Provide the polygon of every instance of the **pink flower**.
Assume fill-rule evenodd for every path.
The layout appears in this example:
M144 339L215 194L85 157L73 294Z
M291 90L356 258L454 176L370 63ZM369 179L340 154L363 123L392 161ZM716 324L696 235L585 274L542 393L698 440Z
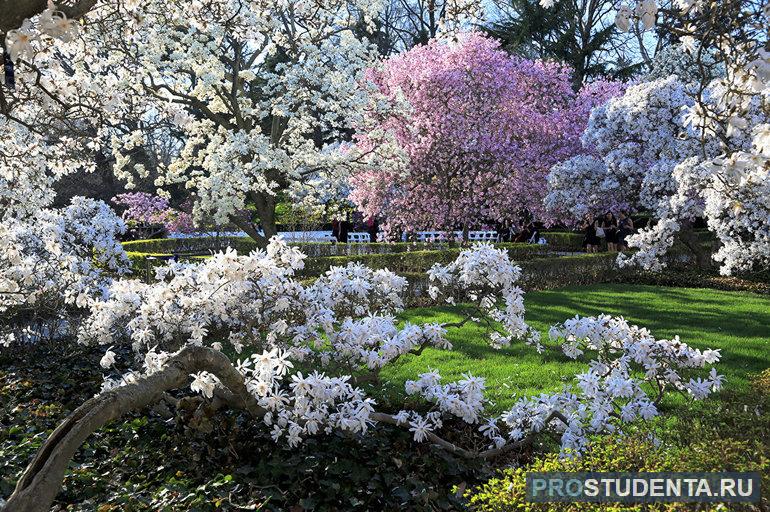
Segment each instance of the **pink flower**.
M352 177L351 200L367 215L386 219L386 226L417 229L451 229L466 224L472 227L495 221L518 221L525 210L544 221L552 220L542 204L547 191L546 177L551 166L584 151L580 142L591 108L619 92L619 84L600 82L584 88L578 95L572 90L569 68L556 63L533 61L509 55L499 47L499 43L479 33L459 35L456 42L434 41L388 59L382 69L369 70L367 76L393 102L402 94L411 106L410 115L371 113L369 122L379 129L358 135L359 147L369 149L378 147L380 130L394 137L398 146L409 158L408 172L377 166L361 170Z

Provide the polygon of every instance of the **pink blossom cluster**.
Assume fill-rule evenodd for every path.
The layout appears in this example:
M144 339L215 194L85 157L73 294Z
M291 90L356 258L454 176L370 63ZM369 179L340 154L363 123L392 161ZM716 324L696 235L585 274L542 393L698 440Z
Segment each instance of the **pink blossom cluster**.
M189 233L194 231L193 219L191 214L171 207L167 199L144 192L121 193L111 199L114 204L126 207L122 219L139 223L162 224L169 233Z
M373 148L387 140L394 141L408 163L405 169L386 162L373 165L353 175L351 198L366 215L383 217L389 226L407 230L473 227L489 221L519 221L525 210L544 222L557 220L543 208L543 199L547 191L546 175L552 166L583 151L580 140L592 108L621 92L621 84L609 82L589 84L576 94L571 87L569 68L553 62L532 61L507 54L496 42L480 33L459 34L454 41L436 40L391 58L379 69L369 71L370 78L390 101L409 104L406 109L370 113L369 126L375 127L359 136L359 147Z

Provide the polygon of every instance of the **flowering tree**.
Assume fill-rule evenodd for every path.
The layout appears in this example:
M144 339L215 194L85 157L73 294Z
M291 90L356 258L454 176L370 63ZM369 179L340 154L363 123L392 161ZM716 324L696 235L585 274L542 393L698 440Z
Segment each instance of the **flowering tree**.
M126 229L124 224L103 202L82 198L74 198L70 206L59 210L44 209L28 219L12 218L0 223L0 238L3 242L0 252L0 347L39 339L64 337L77 326L69 321L72 309L84 309L94 297L102 296L111 281L110 274L122 274L128 271L128 260L116 237Z
M193 231L194 227L191 214L171 208L168 199L141 192L118 194L111 202L126 207L122 216L124 220L152 224L161 224L169 233L188 233Z
M455 41L436 40L388 60L382 68L370 73L383 93L395 103L406 104L402 110L370 113L374 129L362 136L359 146L365 148L385 140L395 144L404 157L400 160L379 161L353 176L351 198L367 215L384 217L390 226L408 229L453 229L458 225L466 227L489 221L518 220L524 210L547 221L542 203L547 170L554 164L571 156L580 149L579 138L591 107L618 92L618 86L604 82L588 85L577 97L572 91L568 69L553 63L535 62L507 55L493 40L476 33L460 34Z
M278 192L294 193L320 174L334 174L355 163L359 155L340 146L360 119L361 109L371 101L363 72L377 55L373 46L357 36L357 30L370 24L379 7L378 2L339 0L310 4L302 2L217 2L97 2L78 32L76 24L67 29L67 36L50 47L46 45L52 34L47 23L71 22L52 7L8 35L5 42L16 65L16 80L21 89L13 92L4 113L26 129L37 130L44 120L29 110L52 110L51 103L64 105L62 118L68 121L82 112L76 129L90 135L89 149L112 153L115 174L129 184L148 173L143 157L155 149L148 139L153 131L171 134L179 143L174 154L156 158L159 188L180 183L195 194L194 214L211 216L218 224L235 223L264 245L275 232L275 205ZM47 137L41 147L71 147L68 139ZM29 89L32 99L20 97Z
M694 349L677 340L655 340L647 330L628 325L623 319L606 317L572 319L551 329L550 336L556 344L546 347L524 320L523 293L516 283L521 272L502 251L484 243L462 252L456 261L446 266L436 265L430 270L431 294L452 303L463 301L465 319L455 324L398 325L394 314L401 310L405 280L386 270L372 271L358 264L334 268L311 285L302 285L293 274L303 266L304 254L276 239L266 249L243 257L230 250L200 264L175 264L159 269L159 280L149 285L137 280L116 280L103 298L90 302L90 315L79 331L81 343L109 345L100 364L109 371L101 393L78 408L48 439L20 479L5 507L18 512L47 510L79 445L102 424L163 398L167 390L187 386L200 395L202 408L232 407L244 410L271 431L273 439L294 446L316 433L338 431L363 434L380 423L408 429L416 442L428 441L459 456L489 458L522 446L544 430L560 434L563 449L581 450L589 434L612 431L632 421L655 417L666 390L676 390L700 399L721 387L723 378L712 368L707 377L699 370L720 360L718 351ZM418 355L428 347L451 350L446 330L471 322L487 325L495 320L489 343L498 348L522 340L542 351L560 350L573 359L596 353L570 389L519 400L500 417L487 413L483 379L466 373L458 382L444 382L436 371L425 373L406 383L404 391L424 406L381 411L360 383L375 382L381 368L408 354ZM474 425L488 448L478 451L449 442L440 434L458 424ZM246 357L232 362L225 354L225 347ZM124 357L120 346L130 347L137 357ZM137 360L143 361L142 368L129 368ZM307 373L294 369L299 366L312 369Z
M652 211L657 223L628 238L629 244L641 249L629 259L621 257L621 263L639 264L645 268L660 269L665 263L663 257L677 238L693 249L702 264L708 263L687 229L696 218L704 218L720 244L712 258L721 264L722 274L767 268L770 261L770 204L768 200L768 161L770 138L770 108L766 99L770 82L770 54L765 50L767 20L770 10L763 2L724 2L706 6L704 1L676 1L674 15L680 20L671 31L691 56L693 76L661 78L629 88L625 95L594 111L583 139L587 149L597 151L601 161L577 158L554 168L550 176L550 192L545 202L554 210L571 210L576 214L602 196ZM640 3L634 18L629 7L618 11L618 22L621 28L636 20L648 28L655 24L658 8L652 0ZM586 193L589 189L601 192L593 197ZM580 187L570 186L579 181Z

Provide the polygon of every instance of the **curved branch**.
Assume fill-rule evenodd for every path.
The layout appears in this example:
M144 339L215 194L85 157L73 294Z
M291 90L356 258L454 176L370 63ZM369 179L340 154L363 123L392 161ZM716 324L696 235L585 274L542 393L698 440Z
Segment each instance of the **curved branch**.
M163 370L143 378L134 383L102 393L87 401L68 416L50 435L25 470L3 509L7 512L43 512L48 511L62 483L66 469L78 449L91 434L106 424L119 418L129 412L138 410L161 399L166 391L186 386L191 373L207 371L217 376L226 389L227 403L246 410L258 418L266 413L247 390L243 378L225 355L210 348L187 346L170 358Z
M490 459L495 457L531 444L538 433L533 432L519 440L511 443L506 444L499 448L488 449L480 452L472 451L458 446L442 438L431 432L426 435L430 442L449 452L463 457L469 459ZM381 413L372 413L370 416L372 420L397 426L402 426L393 415ZM556 418L566 425L568 424L567 418L561 413L557 411L552 411L545 420L544 425L546 425Z
M4 13L0 20L0 34L19 28L25 20L43 12L47 6L47 0L0 0L0 12ZM64 12L68 18L76 19L83 16L95 6L97 0L76 0L68 2L56 2L57 6L57 10ZM4 41L0 41L0 44L4 44Z

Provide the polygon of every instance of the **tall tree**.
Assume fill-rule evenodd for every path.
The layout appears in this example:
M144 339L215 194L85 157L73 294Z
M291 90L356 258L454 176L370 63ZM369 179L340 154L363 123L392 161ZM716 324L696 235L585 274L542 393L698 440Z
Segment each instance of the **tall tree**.
M456 41L436 40L388 60L383 70L375 72L375 83L394 102L403 97L408 103L406 110L395 114L375 115L374 131L361 140L362 145L377 144L382 133L388 134L405 156L405 168L400 165L403 161L385 162L354 174L352 198L367 215L386 217L389 226L405 229L454 229L459 226L472 227L490 221L517 221L525 210L545 221L542 199L545 193L545 176L549 167L581 150L579 139L592 106L618 91L618 85L598 81L577 95L571 89L569 69L559 64L534 61L508 55L494 40L479 33L460 34Z
M155 185L166 188L182 184L195 198L196 215L211 217L219 224L234 223L263 245L276 232L275 211L277 193L292 191L323 174L336 172L355 162L357 156L340 146L360 118L361 110L370 100L363 72L378 56L372 45L355 34L362 24L370 25L378 13L379 4L366 1L330 0L312 4L235 1L188 2L180 0L113 3L100 1L78 35L48 48L39 30L60 19L54 10L11 34L7 49L17 64L17 81L35 84L21 75L31 70L42 75L52 98L87 94L95 100L79 127L87 127L93 140L88 147L103 146L114 159L114 173L131 184L148 176L151 161L158 174ZM153 144L154 132L172 133L179 144L171 154ZM25 121L15 116L13 123L24 123L36 130L45 122L42 116ZM46 137L45 145L65 146L65 139ZM62 108L65 117L80 109ZM62 83L71 84L58 94ZM87 82L87 88L73 86Z
M499 14L497 20L488 24L486 28L492 35L501 41L505 49L511 52L531 58L553 59L566 63L575 70L573 78L576 88L586 80L601 77L624 78L638 72L651 63L651 54L657 42L649 36L643 37L637 30L627 33L620 31L614 24L615 2L603 0L561 0L550 8L543 7L549 3L534 0L501 0L496 3Z

